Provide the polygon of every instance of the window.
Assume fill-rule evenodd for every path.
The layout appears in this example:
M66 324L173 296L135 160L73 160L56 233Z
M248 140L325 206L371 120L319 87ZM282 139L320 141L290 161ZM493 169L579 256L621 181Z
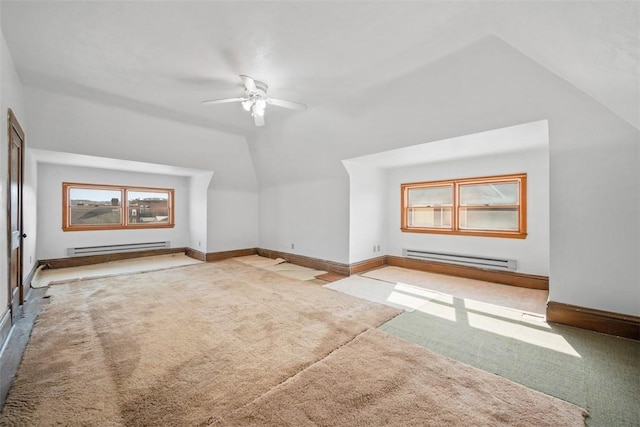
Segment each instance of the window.
M411 232L483 236L488 237L526 238L526 174L519 174L476 178L470 178L431 182L401 184L401 200L402 206L401 231Z
M134 228L166 228L174 226L174 190L161 188L145 188L121 186L68 183L64 182L63 187L63 231L104 230Z

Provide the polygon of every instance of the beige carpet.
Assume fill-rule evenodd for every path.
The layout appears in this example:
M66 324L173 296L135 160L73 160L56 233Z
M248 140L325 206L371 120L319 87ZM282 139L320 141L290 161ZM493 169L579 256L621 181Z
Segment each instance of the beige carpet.
M83 266L53 269L47 269L39 268L31 283L31 288L38 288L45 287L52 283L63 282L76 279L82 279L95 278L160 270L177 267L202 263L203 262L187 256L183 253L177 253L175 254L170 254L135 258Z
M430 381L441 375L451 391L439 405L456 404L447 410L463 417L470 412L485 425L507 425L545 425L538 422L530 424L518 405L508 398L520 386L476 370L471 379L462 372L470 368L446 359L440 371L432 372L434 360L428 351L371 330L399 313L396 309L348 296L307 282L294 280L231 260L153 272L72 282L50 286L51 301L37 320L22 363L0 418L0 425L207 425L218 423L243 426L248 417L269 415L268 402L279 414L293 397L316 411L322 408L337 417L326 425L385 424L389 414L417 411L443 396L430 392ZM531 397L527 405L543 420L566 417L559 425L580 425L581 409L523 388ZM465 399L465 390L480 386L492 394L479 400ZM399 401L392 398L401 383L415 376ZM300 418L294 413L282 423L299 424ZM311 394L309 400L299 393L301 389ZM280 404L275 398L282 392Z
M369 330L324 359L233 414L219 421L217 425L250 426L302 426L306 425L419 426L584 426L584 414L582 410L569 403L535 391L502 378L452 360L378 330Z
M0 421L1 425L190 425L207 424L208 419L241 407L353 339L357 335L397 315L398 310L337 293L313 284L294 280L230 260L146 273L58 284L50 287L51 301L37 320L15 382L10 392Z

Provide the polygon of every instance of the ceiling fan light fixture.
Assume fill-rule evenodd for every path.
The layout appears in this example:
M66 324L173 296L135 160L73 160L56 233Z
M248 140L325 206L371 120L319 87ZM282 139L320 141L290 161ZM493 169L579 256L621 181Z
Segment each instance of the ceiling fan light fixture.
M242 106L244 110L248 112L251 111L254 101L252 100L247 100L242 102Z
M257 99L259 100L256 100L253 106L253 114L261 117L264 116L266 106L266 102L262 99Z
M267 84L261 81L257 80L245 75L239 75L244 85L244 96L242 97L215 99L200 102L203 105L212 105L229 103L234 102L240 102L245 111L250 112L256 126L265 126L264 117L267 104L296 110L303 111L307 109L307 105L297 102L284 100L276 98L267 97Z
M253 106L252 112L252 116L256 116L263 117L265 112L265 109L263 108L259 108L257 104Z

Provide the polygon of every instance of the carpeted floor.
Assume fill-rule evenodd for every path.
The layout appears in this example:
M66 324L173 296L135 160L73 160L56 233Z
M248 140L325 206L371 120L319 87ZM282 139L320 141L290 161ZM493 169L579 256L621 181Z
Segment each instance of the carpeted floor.
M411 423L414 415L435 405L445 405L442 413L476 420L481 425L582 425L582 409L437 355L427 350L373 329L399 314L399 310L346 295L230 260L155 272L71 282L50 287L51 300L38 319L0 419L0 425L243 425L254 416L296 426L316 422L334 425L393 424ZM297 403L288 416L282 414L282 408L292 399ZM521 392L526 407L517 404L508 395ZM445 379L443 393L436 393L436 379ZM447 419L433 418L433 425L446 425ZM429 366L443 366L428 378ZM318 419L304 416L324 412Z
M494 284L393 267L367 272L366 277L354 276L325 286L367 299L405 309L405 313L395 317L379 328L384 331L451 358L509 379L588 409L587 425L601 427L640 426L640 342L570 327L546 323L543 314L536 314L539 300L546 292Z
M412 290L397 290L403 285L426 290L444 293L455 297L468 299L504 307L509 307L520 311L544 315L546 311L546 305L548 297L548 291L524 288L446 275L438 274L391 266L381 268L367 272L361 276L368 278L378 280L378 286L391 286L390 293L394 294L403 293L415 296Z
M383 426L572 426L583 425L583 415L577 407L499 377L451 360L378 330L369 330L325 358L256 400L221 420L220 425L249 426L354 425Z
M308 281L313 280L320 275L326 274L326 271L318 270L290 263L281 258L272 259L256 255L248 255L250 256L235 257L234 260L256 267L262 268L296 280Z
M443 355L504 377L545 393L576 404L587 409L589 413L587 426L606 427L640 426L640 342L574 328L547 324L543 319L529 318L514 319L496 316L494 311L469 313L461 304L455 311L458 320L453 321L421 311L403 314L384 324L381 330L410 341Z
M62 282L73 280L114 276L118 275L161 270L182 266L203 263L201 261L191 258L182 253L176 253L174 254L169 254L135 258L108 262L83 266L52 269L39 268L31 283L31 288L41 288L53 283Z

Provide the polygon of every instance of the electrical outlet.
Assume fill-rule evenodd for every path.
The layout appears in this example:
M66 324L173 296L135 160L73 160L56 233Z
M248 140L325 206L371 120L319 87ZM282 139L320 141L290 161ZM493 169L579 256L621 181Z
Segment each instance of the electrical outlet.
M292 250L295 249L295 244L293 243L291 243L291 248Z
M201 241L198 241L198 247L201 247Z
M376 252L376 247L377 246L373 245L373 252Z
M380 245L377 245L377 252L380 252L381 248L380 250Z

